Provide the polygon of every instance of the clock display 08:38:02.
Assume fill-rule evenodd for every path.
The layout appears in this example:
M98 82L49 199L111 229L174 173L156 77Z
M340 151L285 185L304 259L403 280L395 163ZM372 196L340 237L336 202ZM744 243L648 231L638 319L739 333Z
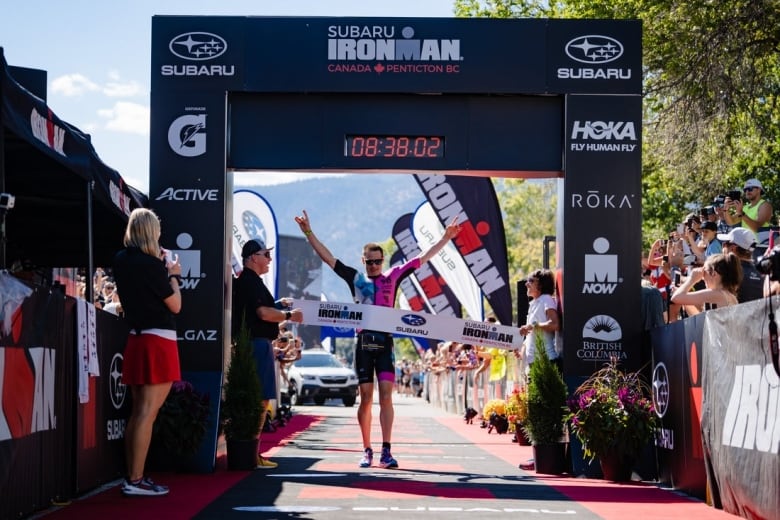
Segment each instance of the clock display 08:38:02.
M393 135L346 135L345 140L345 156L356 158L425 158L440 159L444 157L444 138L440 136L415 136Z

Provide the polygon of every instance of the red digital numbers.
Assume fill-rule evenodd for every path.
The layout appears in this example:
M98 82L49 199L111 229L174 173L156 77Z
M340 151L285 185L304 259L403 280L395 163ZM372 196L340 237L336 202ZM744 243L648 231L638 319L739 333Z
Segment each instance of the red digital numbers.
M346 137L345 155L349 157L364 158L444 158L444 138L437 136L371 136L353 135Z

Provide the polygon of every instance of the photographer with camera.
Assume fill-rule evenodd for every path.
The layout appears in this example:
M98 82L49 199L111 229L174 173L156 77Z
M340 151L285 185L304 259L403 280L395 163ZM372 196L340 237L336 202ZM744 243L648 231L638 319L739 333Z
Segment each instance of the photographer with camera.
M736 227L727 234L718 234L717 238L721 241L724 253L734 253L740 260L743 276L737 295L740 303L759 299L763 297L763 280L753 261L752 251L756 244L756 239L754 233L749 229L740 227Z
M712 206L714 211L717 228L717 233L722 234L726 234L731 230L733 226L729 225L726 218L728 212L728 208L725 205L726 194L720 194L714 198Z
M763 236L759 237L759 233L769 229L763 229L770 225L773 209L772 204L762 198L764 191L761 182L756 179L750 179L744 184L742 196L738 191L729 192L730 196L725 201L734 210L726 214L728 224L734 226L739 225L744 228L750 229L756 236L757 242L761 243L766 240Z
M760 258L756 259L755 264L757 271L765 276L763 293L765 297L780 294L780 226L772 228L770 232L768 249Z

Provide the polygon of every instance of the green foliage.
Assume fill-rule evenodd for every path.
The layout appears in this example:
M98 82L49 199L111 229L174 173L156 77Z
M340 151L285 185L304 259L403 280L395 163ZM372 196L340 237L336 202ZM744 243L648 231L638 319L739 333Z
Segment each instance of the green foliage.
M523 428L525 432L534 445L556 443L560 441L564 430L566 408L565 408L568 390L557 367L552 363L547 354L543 337L540 332L535 332L535 342L536 346L534 360L530 367L528 391L528 416Z
M169 394L159 412L153 426L153 439L159 443L166 452L179 456L188 456L196 453L205 434L209 423L210 399L208 394L199 394L188 381L177 381L172 386Z
M250 440L255 438L259 435L262 409L261 400L263 396L253 354L253 348L247 326L243 321L241 328L231 349L231 358L227 373L227 379L224 390L224 401L222 407L222 418L225 436L229 440Z
M538 181L508 179L494 179L498 201L501 208L506 237L509 273L509 280L520 280L543 265L543 244L545 236L555 236L556 232L555 228L557 205L557 181L553 179ZM517 301L517 287L513 282L510 286L513 301ZM555 267L554 247L551 252L551 267Z
M405 358L411 360L415 360L421 358L414 344L411 339L408 338L394 337L394 351L395 359L401 359Z
M577 389L573 398L568 401L569 413L566 418L570 423L572 431L582 443L585 457L589 457L591 462L595 457L610 453L636 458L651 439L656 426L657 419L652 402L648 397L649 391L638 372L625 373L620 370L616 359L612 359L605 367L595 373Z
M780 151L780 10L776 0L732 0L728 2L660 0L455 0L455 13L461 17L495 17L640 19L643 25L644 104L643 147L643 240L646 250L655 239L665 237L687 212L698 207L708 205L717 194L740 187L747 178L757 178L765 185L766 197L776 209L780 207L780 185L777 181Z

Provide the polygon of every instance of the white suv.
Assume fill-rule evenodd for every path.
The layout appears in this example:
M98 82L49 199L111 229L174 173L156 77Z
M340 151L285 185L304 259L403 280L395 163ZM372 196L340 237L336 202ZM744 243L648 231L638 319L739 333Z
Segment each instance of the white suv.
M312 399L316 405L321 405L329 398L340 398L345 406L350 407L354 406L358 392L358 380L354 370L345 366L332 354L322 349L310 349L301 351L301 359L293 363L289 368L287 374L290 386L286 389L282 386L282 391L286 391L291 405L302 404L305 400Z

